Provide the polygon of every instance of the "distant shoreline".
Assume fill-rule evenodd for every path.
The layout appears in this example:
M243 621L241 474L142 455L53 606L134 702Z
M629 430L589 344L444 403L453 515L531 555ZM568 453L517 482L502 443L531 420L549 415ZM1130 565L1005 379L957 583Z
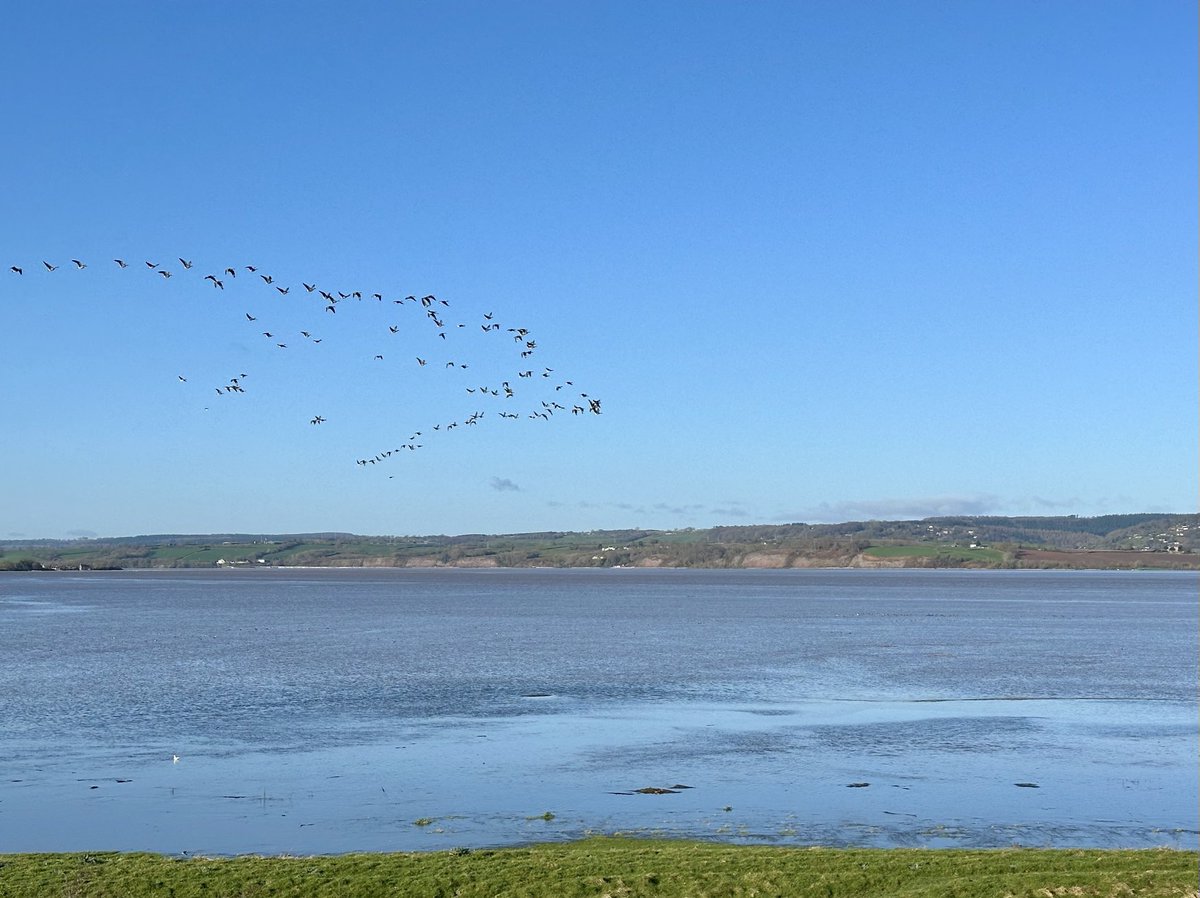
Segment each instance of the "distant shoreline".
M1117 571L1139 572L1154 571L1200 572L1200 554L1177 554L1168 556L1127 558L1133 553L1038 552L1036 561L992 564L940 564L930 559L896 560L880 563L865 561L850 564L810 563L808 559L800 559L800 563L773 563L727 564L719 567L698 565L676 565L657 563L621 565L508 565L481 563L473 559L443 562L390 564L374 562L342 564L257 564L151 565L99 567L40 566L30 569L0 568L0 573L109 573L226 571L231 572L262 571L405 571L598 570L624 571L671 570L726 570L783 571L790 570L859 571L918 570L1041 571L1050 570L1088 572ZM1114 558L1098 558L1099 555L1121 556Z
M659 568L738 569L862 568L1069 569L1155 569L1200 570L1200 515L1143 513L1094 517L952 517L905 521L871 521L834 524L768 524L661 530L647 529L410 536L366 536L334 532L295 534L170 534L89 539L0 541L0 570L74 570L250 567L311 568Z

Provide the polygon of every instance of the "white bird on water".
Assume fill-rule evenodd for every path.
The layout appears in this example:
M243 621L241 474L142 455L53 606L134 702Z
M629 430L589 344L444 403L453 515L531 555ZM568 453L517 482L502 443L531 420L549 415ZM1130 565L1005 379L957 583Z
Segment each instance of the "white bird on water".
M179 755L173 754L172 757L172 763L178 763L180 759Z

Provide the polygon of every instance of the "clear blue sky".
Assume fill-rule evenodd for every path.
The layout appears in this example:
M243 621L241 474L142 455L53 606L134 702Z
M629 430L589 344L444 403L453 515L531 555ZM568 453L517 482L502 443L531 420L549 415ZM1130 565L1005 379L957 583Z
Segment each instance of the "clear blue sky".
M4 84L0 237L1 536L19 538L178 532L472 533L918 517L942 513L1079 514L1197 510L1197 9L1193 2L776 2L34 3L6 9L0 68ZM407 295L439 297L447 339L419 307L391 302ZM368 296L326 306L301 283ZM527 327L537 349L522 360L508 327ZM569 414L583 392L602 401L602 414ZM370 466L355 461L412 442L422 445ZM202 278L234 265L223 291ZM566 406L548 419L527 417L546 402ZM514 398L480 396L507 379ZM245 393L217 392L237 376Z

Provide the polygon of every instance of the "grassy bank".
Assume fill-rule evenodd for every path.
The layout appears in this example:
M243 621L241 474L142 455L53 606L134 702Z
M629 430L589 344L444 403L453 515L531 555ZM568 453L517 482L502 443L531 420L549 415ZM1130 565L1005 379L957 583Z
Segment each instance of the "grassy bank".
M159 855L118 853L0 855L0 895L4 898L144 898L258 898L268 896L446 896L547 896L656 896L662 898L717 896L887 896L891 898L950 896L1038 896L1148 896L1197 897L1197 854L1171 850L918 850L806 849L594 838L578 842L513 849L307 857L167 858Z
M996 564L1004 560L1005 554L1001 551L987 547L973 548L962 546L934 545L899 545L873 546L864 550L864 555L885 559L925 558L952 561L973 562Z

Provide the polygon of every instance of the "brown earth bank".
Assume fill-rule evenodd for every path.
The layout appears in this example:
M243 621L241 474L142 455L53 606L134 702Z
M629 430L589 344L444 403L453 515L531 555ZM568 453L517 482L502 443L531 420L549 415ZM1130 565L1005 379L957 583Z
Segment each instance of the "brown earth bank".
M462 568L494 568L500 566L498 560L493 556L465 556L450 560L445 560L437 556L415 556L400 560L389 560L385 566L396 567L423 568L445 567Z
M1110 550L1045 550L1020 548L1012 552L1013 561L1017 567L1057 567L1079 569L1145 568L1185 570L1200 570L1200 556L1189 553L1130 551Z

